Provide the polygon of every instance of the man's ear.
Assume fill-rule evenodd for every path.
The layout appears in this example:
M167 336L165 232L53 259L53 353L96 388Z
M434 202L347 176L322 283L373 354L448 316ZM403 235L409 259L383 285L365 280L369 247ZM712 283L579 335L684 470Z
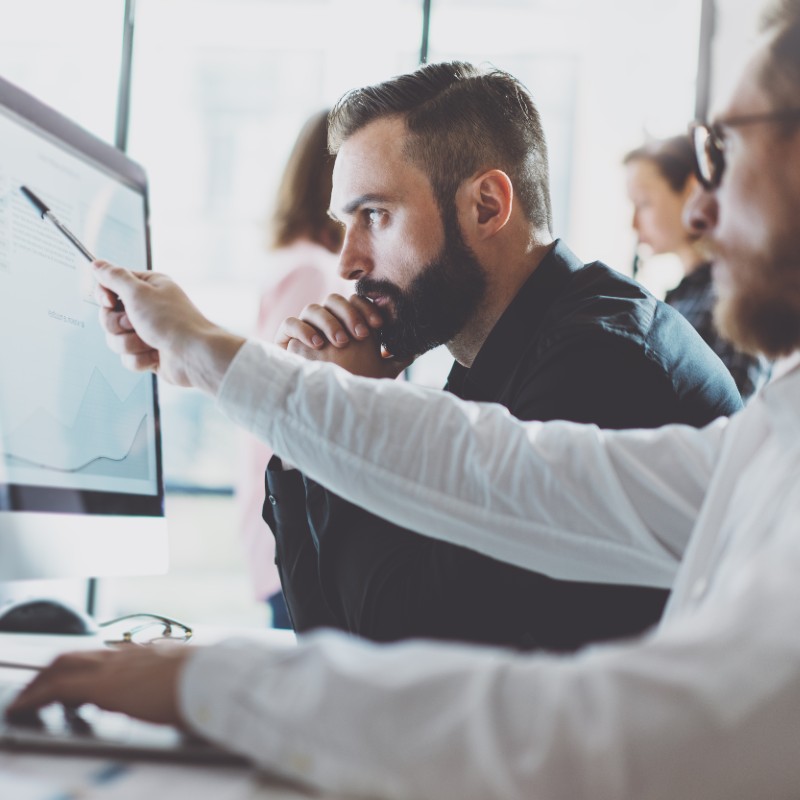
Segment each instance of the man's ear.
M508 175L499 169L492 169L481 173L469 181L465 187L466 191L465 202L467 218L479 239L492 237L507 224L511 214L513 203L513 185Z

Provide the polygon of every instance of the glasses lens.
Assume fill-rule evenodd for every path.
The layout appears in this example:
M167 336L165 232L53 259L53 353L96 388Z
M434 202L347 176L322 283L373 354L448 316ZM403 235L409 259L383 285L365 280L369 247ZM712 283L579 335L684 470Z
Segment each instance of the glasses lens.
M716 189L720 184L725 165L725 158L721 135L711 127L701 124L696 124L692 130L692 137L694 148L697 174L701 182L706 189Z
M697 124L693 127L692 134L697 175L704 187L708 189L715 187L717 178L715 165L721 160L721 154L718 150L712 132L704 125Z

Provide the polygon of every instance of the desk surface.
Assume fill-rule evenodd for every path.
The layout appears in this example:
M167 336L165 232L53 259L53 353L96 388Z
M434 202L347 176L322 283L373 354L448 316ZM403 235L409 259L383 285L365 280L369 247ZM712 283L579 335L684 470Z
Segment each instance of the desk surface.
M0 751L0 797L18 800L54 800L67 797L79 797L83 800L131 800L150 797L191 798L195 800L216 800L223 797L227 800L300 800L321 795L308 793L245 767L213 767L140 761L117 762L107 759L94 757ZM102 637L0 634L0 660L44 665L61 652L80 649L93 649L104 646ZM274 630L205 628L200 627L193 640L198 644L207 644L232 636L244 636L287 646L295 642L292 632ZM23 683L30 678L30 671L0 669L0 679Z

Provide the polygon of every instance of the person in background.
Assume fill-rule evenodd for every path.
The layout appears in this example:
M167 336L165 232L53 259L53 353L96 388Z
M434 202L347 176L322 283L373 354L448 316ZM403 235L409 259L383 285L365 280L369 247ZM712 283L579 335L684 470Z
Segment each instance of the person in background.
M341 226L327 215L331 191L334 159L327 150L327 122L329 109L323 109L310 116L300 130L284 169L275 199L269 226L269 283L261 298L254 337L272 342L279 326L287 316L298 314L308 305L334 292L348 291L348 284L338 276L337 266L342 240ZM261 510L264 499L263 471L272 453L264 443L249 435L243 435L242 469L236 488L240 525L256 594L260 600L266 600L271 608L273 627L290 628L291 624L274 561L275 540L262 518Z
M768 379L771 366L765 356L745 354L719 334L713 320L715 297L709 258L697 234L684 227L682 216L687 201L698 185L694 172L693 146L687 134L651 141L629 152L623 160L627 174L627 191L634 208L632 223L640 245L644 245L655 255L674 253L680 260L685 275L678 285L666 293L664 300L685 316L730 370L744 401L748 400Z

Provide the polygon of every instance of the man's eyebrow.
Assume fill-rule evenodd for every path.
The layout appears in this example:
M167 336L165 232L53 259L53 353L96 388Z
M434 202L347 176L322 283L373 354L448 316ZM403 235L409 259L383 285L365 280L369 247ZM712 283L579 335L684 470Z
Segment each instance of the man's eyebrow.
M355 198L345 205L341 212L345 215L351 215L360 207L373 204L390 202L391 198L385 194L373 193L366 193ZM328 216L337 221L341 221L332 209L328 209Z

